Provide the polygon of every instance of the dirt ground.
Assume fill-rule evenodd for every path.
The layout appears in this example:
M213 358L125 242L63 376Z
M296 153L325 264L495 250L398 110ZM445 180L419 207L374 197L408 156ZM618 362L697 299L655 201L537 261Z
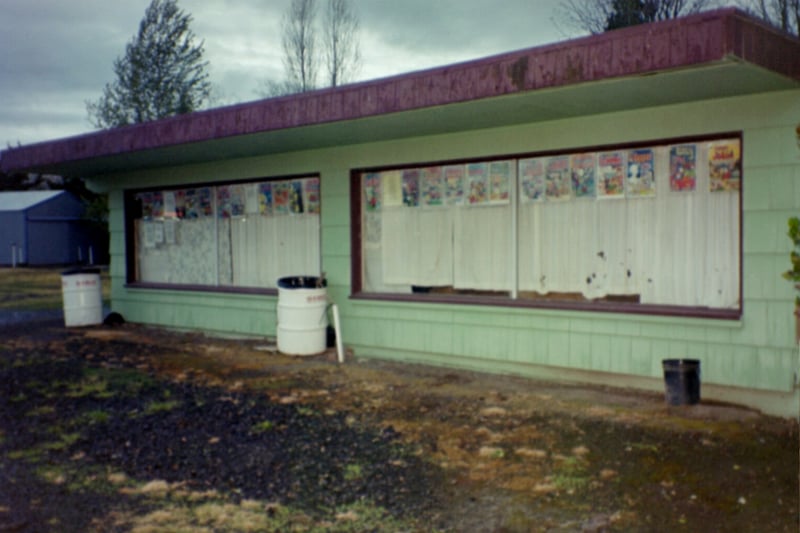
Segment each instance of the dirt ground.
M800 455L797 421L768 417L748 409L703 401L697 406L667 407L662 395L608 388L580 386L352 358L338 365L332 353L310 358L291 358L278 354L269 342L210 339L196 334L178 334L131 325L66 329L55 320L0 327L0 531L457 531L461 532L604 531L799 531Z

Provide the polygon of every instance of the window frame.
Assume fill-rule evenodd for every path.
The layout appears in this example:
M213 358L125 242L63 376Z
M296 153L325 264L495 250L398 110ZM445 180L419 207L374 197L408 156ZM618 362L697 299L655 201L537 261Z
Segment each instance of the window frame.
M262 176L230 180L193 182L132 188L123 190L123 202L125 245L125 288L132 289L163 290L175 291L254 295L278 296L278 288L247 287L241 286L168 283L139 281L135 275L137 269L135 221L141 218L140 206L137 200L137 195L144 192L155 191L172 191L193 188L210 187L214 188L223 186L245 184L257 182L276 182L307 178L318 178L320 185L321 196L322 181L320 171L276 176ZM320 264L322 259L322 226L320 222ZM219 216L215 211L214 216Z
M741 320L744 305L743 296L743 197L745 186L745 177L743 172L740 182L738 202L738 286L738 307L729 309L705 307L610 301L587 301L544 299L527 299L510 296L490 296L432 293L394 293L366 292L363 287L364 274L363 223L364 208L361 176L366 173L444 165L463 164L544 157L579 153L637 149L665 145L708 142L724 139L738 139L740 147L740 161L743 170L745 154L742 130L716 132L709 134L650 139L633 142L570 147L553 150L497 154L483 157L421 161L406 164L355 168L350 171L351 253L351 290L350 299L360 301L420 303L483 306L506 308L591 312L729 320ZM517 292L519 281L514 279L515 286L512 294ZM518 250L518 242L514 241L515 257Z

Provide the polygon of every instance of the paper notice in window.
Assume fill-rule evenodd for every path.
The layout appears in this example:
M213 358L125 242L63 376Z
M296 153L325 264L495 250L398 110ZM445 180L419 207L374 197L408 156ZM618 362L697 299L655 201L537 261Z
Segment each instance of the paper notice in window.
M175 195L174 191L164 191L163 196L163 213L164 217L176 217L176 204Z
M175 219L168 219L164 221L163 226L164 242L168 245L172 245L176 244L176 223L177 223Z
M383 198L383 206L390 207L401 206L403 202L402 173L399 171L390 171L386 172L383 172L381 177Z
M259 184L255 183L245 185L245 214L258 214L261 212L259 200Z
M143 221L143 243L145 248L155 248L156 244L155 235L155 223L146 221Z
M163 244L165 239L164 226L162 222L154 222L153 225L154 240L155 244Z

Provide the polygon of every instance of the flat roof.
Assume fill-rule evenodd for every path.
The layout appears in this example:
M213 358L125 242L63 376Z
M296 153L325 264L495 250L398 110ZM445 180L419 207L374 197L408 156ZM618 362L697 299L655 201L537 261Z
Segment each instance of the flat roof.
M282 97L260 100L57 140L11 148L3 152L0 167L5 172L44 172L69 176L92 177L115 172L269 154L547 120L662 105L800 88L800 41L736 9L722 9L656 23L640 25L552 44L392 77Z

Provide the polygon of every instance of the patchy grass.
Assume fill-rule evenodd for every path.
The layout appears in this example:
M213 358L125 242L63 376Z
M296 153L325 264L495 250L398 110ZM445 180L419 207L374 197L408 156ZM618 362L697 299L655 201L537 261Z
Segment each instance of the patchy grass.
M123 339L57 331L66 339L61 348L52 340L1 338L10 348L0 362L0 381L7 386L0 407L13 416L0 417L0 471L21 490L7 491L0 500L0 529L26 521L35 530L130 531L354 531L583 531L717 530L790 531L797 530L797 424L765 417L727 418L730 407L713 416L671 411L643 396L632 408L605 408L608 390L598 391L594 405L570 389L489 377L459 376L396 366L348 364L329 368L319 360L291 360L254 351L240 341L205 341L129 326ZM186 462L206 455L224 458L216 463ZM442 473L443 484L420 474L432 470ZM143 417L150 410L175 410L162 416ZM309 468L323 460L329 465L323 472ZM292 384L275 388L275 375ZM347 494L347 498L322 498L318 495ZM433 508L418 503L436 497ZM383 454L388 445L400 451Z
M270 420L265 420L253 425L251 428L251 432L257 434L264 433L269 431L273 429L274 425Z
M124 494L144 496L152 508L150 512L140 515L115 513L108 516L104 525L139 532L255 532L278 533L288 532L303 533L358 533L370 531L400 532L419 530L413 524L393 517L383 508L367 501L359 502L336 509L328 518L313 517L296 508L277 503L248 499L232 501L214 491L201 492L184 490L179 484L171 484L161 481L153 481L134 487L128 486L121 490Z
M66 268L23 268L0 268L0 309L13 310L40 310L59 309L63 306L61 274ZM104 305L108 305L110 297L110 279L107 271L101 269L101 280Z
M364 469L362 465L358 463L352 463L346 465L343 476L346 481L352 481L362 479L364 476Z
M573 493L586 487L589 482L589 476L586 471L586 463L579 458L575 457L567 457L559 463L552 478L552 482L557 489L564 491L568 493Z
M173 400L168 400L164 401L154 401L147 404L144 414L149 415L166 412L170 411L180 406L181 402Z

